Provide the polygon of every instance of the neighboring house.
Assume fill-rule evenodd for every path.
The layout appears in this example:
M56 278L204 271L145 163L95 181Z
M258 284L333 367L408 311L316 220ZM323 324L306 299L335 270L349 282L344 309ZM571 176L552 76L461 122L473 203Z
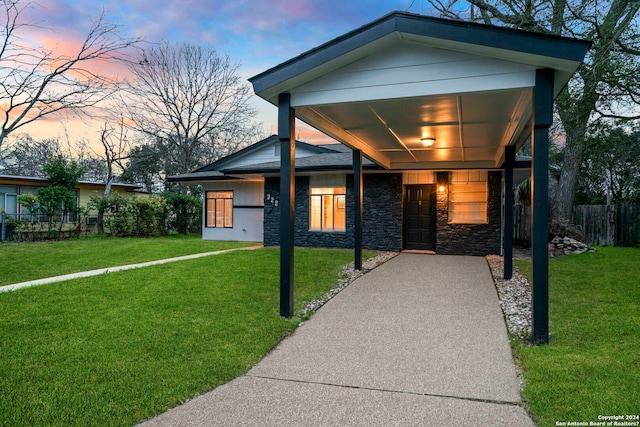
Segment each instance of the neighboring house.
M37 194L39 189L44 187L48 187L50 183L46 178L5 175L0 175L0 211L4 210L5 214L14 219L20 221L31 221L31 214L26 208L19 205L18 200L19 195L28 193ZM104 194L105 184L85 181L80 181L75 189L78 207L86 207L88 204L93 194ZM141 185L121 184L112 184L112 194L119 193L125 194L144 193ZM95 231L96 218L97 212L90 212L90 215L83 219L83 228L90 231ZM67 224L77 224L78 218L74 215L67 215L62 221ZM67 228L71 227L71 225L64 227Z
M438 253L479 255L500 252L501 239L503 191L503 170L489 170L425 171L421 170L388 171L364 158L363 248L397 251L405 249L430 250ZM203 239L217 240L261 241L267 246L279 246L280 212L279 196L280 142L276 136L271 136L236 153L191 173L169 177L169 181L202 184L204 192ZM313 145L296 141L295 245L301 246L354 248L354 214L352 150L342 144ZM524 168L516 179L516 183L528 176L529 170Z

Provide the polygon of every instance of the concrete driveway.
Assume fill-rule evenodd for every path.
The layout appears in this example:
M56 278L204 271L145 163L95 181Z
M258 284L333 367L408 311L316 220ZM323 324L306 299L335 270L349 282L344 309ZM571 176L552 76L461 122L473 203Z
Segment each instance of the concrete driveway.
M477 257L401 254L355 281L327 304L246 374L210 392L144 423L145 426L255 426L296 425L325 426L422 426L426 425L529 426L534 425L522 405L519 384L496 291L485 258Z

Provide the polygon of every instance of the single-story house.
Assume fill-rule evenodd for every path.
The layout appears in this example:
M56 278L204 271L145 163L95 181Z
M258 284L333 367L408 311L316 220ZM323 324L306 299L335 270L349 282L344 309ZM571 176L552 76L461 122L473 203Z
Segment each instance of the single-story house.
M487 170L408 170L390 171L365 158L363 162L363 248L393 251L408 250L422 250L445 254L483 255L501 252L502 239L504 170L498 168ZM261 241L267 246L279 246L280 196L279 178L280 168L280 141L275 134L240 151L190 173L169 177L169 181L201 184L203 188L203 240ZM342 143L316 145L296 141L295 245L300 246L354 248L354 175L352 166L353 150ZM530 168L518 169L516 183L529 176Z
M293 248L296 243L320 244L353 238L355 267L361 266L362 248L383 242L393 248L431 248L440 253L497 253L502 229L506 276L511 274L512 213L513 203L511 191L504 192L504 227L500 227L502 175L507 189L512 187L517 164L515 154L525 141L531 141L532 219L533 342L548 342L548 173L549 129L553 120L553 102L581 64L591 44L582 40L481 24L449 20L401 12L394 12L301 54L250 78L255 93L278 108L279 171L268 165L218 170L221 176L235 177L252 171L256 181L264 175L264 239L267 244L274 232L270 215L279 213L280 277L280 314L289 318L293 313L294 263ZM295 138L297 118L352 149L351 173L322 168L313 163L313 170L305 170L305 163L321 156L298 156ZM225 225L233 212L230 192L211 192L207 204L215 210L216 227ZM350 156L337 152L331 156Z
M31 214L27 208L19 205L18 200L18 196L26 193L37 194L40 188L47 187L51 184L49 180L45 178L9 175L0 175L0 211L4 211L5 215L19 221L27 221L31 220ZM103 194L105 189L106 184L102 183L85 181L80 181L75 190L76 194L77 206L82 207L86 207L89 202L92 195L97 194ZM145 193L141 185L114 183L111 188L112 193L133 194ZM83 219L83 228L90 231L95 231L97 219L97 212L90 212L90 215ZM65 228L71 227L71 224L77 224L78 219L75 215L71 214L63 218L63 222L70 225Z

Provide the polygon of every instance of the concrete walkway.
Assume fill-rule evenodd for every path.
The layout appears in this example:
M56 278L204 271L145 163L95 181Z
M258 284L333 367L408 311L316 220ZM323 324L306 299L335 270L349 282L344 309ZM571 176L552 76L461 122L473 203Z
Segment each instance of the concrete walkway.
M3 286L0 287L0 292L4 292L11 291L27 287L40 285L86 277L94 276L107 273L132 269L173 262L180 261L225 253L240 250L250 250L262 248L262 244L257 246L235 248L210 252L200 253L171 258L121 266L116 266L87 271L40 279Z
M518 380L496 291L485 258L402 254L355 281L327 304L246 374L210 392L144 423L144 427L159 426L265 426L288 425L328 426L463 426L532 426L533 423L522 406Z

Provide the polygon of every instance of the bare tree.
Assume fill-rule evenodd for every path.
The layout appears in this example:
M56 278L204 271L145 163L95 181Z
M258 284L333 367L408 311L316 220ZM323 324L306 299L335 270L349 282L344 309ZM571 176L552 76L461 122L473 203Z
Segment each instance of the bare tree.
M27 46L22 39L22 34L39 27L36 22L23 22L23 16L26 8L33 7L32 3L15 0L2 0L0 8L0 87L0 101L2 113L0 117L0 148L8 135L28 124L64 110L73 110L82 114L86 109L95 105L109 96L114 89L114 81L107 76L96 72L89 66L99 61L109 61L122 59L121 55L124 50L137 44L140 39L124 38L120 35L118 26L107 22L103 13L93 22L87 35L76 52L70 55L59 54L50 49Z
M64 156L62 147L58 139L52 138L37 140L28 135L22 135L16 139L12 139L10 143L4 145L2 155L0 155L0 173L10 175L15 175L35 177L45 177L46 175L42 168L49 158L55 158Z
M586 147L585 140L599 125L609 119L634 120L639 119L640 93L640 82L636 77L640 69L640 39L638 35L638 13L640 9L640 1L634 0L428 0L436 11L443 16L454 19L472 20L549 34L576 37L593 41L593 47L588 53L584 63L556 101L556 111L564 133L564 160L554 194L552 217L555 226L563 228L569 225L575 192Z
M134 77L129 85L128 116L136 130L148 135L165 154L172 164L167 166L166 173L182 173L191 171L211 159L212 144L230 142L234 144L254 134L255 125L251 121L256 114L249 104L251 93L249 86L242 81L238 73L239 65L233 64L228 56L222 58L213 48L185 44L179 45L165 43L144 52L138 62L130 65L130 70Z
M102 147L102 152L100 153L94 151L95 155L102 160L102 164L105 170L105 175L103 179L106 185L103 193L101 197L97 197L92 200L96 207L98 212L97 219L97 229L100 234L104 233L103 219L105 210L109 207L110 203L111 188L118 175L117 170L121 173L125 170L124 160L129 159L130 145L127 139L126 130L124 123L124 119L121 118L118 126L106 123L103 126L100 131L100 140Z
M204 143L201 148L199 156L203 164L209 164L238 151L252 144L265 138L267 135L261 125L256 125L246 126L246 123L241 126L229 126L224 130L208 135Z
M112 185L118 176L118 170L121 174L125 167L124 161L129 159L130 145L127 136L123 118L117 126L105 123L100 132L100 140L102 147L102 153L95 152L96 156L102 160L106 168L106 172L104 179L106 185L104 194L105 198L109 197Z
M27 134L23 134L16 138L10 138L6 141L0 154L0 173L4 174L37 177L45 177L47 173L43 172L43 166L49 158L62 158L75 161L80 165L84 172L81 178L88 181L97 182L106 182L107 170L105 158L93 149L90 142L84 139L77 140L72 142L66 134L66 142L62 142L57 138L48 138L37 140Z
M85 181L96 182L104 182L107 174L107 169L103 158L97 155L92 143L88 140L83 138L75 141L73 143L67 142L68 150L68 158L77 161L79 165L83 168L84 172L81 179Z

